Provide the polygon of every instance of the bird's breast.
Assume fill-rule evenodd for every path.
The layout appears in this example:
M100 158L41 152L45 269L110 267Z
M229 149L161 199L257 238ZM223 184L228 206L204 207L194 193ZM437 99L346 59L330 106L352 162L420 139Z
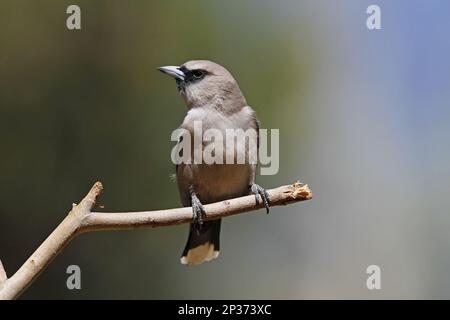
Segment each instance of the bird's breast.
M219 165L208 165L204 164L196 165L190 165L193 174L192 177L192 183L197 194L202 203L211 203L245 195L247 196L251 173L251 169L249 165L240 165L236 164L232 165L225 164Z
M253 164L249 164L248 149L245 142L233 138L234 145L231 149L227 146L227 138L226 131L230 129L244 131L255 128L256 124L251 107L247 107L232 115L227 114L206 108L190 109L181 127L191 132L191 163L183 163L177 166L177 178L183 202L187 202L186 190L192 185L196 193L202 203L208 203L220 201L248 194L248 188L251 180ZM222 135L221 147L209 148L209 151L214 150L214 157L222 159L221 163L210 164L203 162L194 161L195 154L194 150L208 151L208 146L211 147L211 143L217 143L216 139L205 139L205 132L211 129ZM256 147L257 136L253 136L253 143ZM245 159L245 162L238 162L236 158ZM200 141L200 145L195 145L195 141ZM228 153L232 154L231 158Z

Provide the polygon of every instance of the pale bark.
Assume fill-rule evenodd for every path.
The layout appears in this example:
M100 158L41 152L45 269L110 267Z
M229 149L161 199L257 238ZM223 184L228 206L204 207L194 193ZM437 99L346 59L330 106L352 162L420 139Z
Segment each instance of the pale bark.
M144 228L149 228L182 224L192 222L193 217L192 208L188 207L153 211L112 213L98 212L91 212L96 202L97 198L103 190L102 183L96 182L87 195L78 205L74 204L72 209L67 216L19 269L15 274L8 278L0 260L0 300L17 298L39 275L50 263L72 238L83 232ZM261 198L256 205L255 196L251 195L205 205L206 216L204 220L212 220L255 210L263 207ZM268 191L270 198L270 206L285 205L294 202L312 199L312 193L308 186L297 182L292 185L282 186Z

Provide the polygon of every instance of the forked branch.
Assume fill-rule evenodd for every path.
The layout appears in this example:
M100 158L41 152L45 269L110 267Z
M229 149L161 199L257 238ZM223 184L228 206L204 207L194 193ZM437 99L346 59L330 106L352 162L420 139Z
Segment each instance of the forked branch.
M157 227L175 225L192 222L193 217L192 208L188 207L153 211L112 213L98 212L91 212L97 199L103 190L102 184L97 181L82 201L78 205L74 204L71 211L61 223L48 237L19 269L15 274L8 278L0 260L0 300L17 298L39 275L50 263L72 238L84 232L107 230L116 230ZM256 205L255 196L251 195L210 204L204 206L206 213L205 220L212 220L255 210L264 207L260 198ZM312 193L308 186L297 182L292 185L282 186L268 191L270 198L270 206L277 206L312 199Z

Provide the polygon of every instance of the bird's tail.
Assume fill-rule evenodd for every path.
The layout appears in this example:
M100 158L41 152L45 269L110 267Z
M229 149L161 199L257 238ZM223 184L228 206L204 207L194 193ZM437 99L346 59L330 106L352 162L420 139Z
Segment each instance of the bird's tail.
M191 265L197 265L210 260L217 258L219 254L220 244L220 235L221 219L217 220L203 222L200 231L198 225L191 224L189 234L188 240L180 260L182 264Z

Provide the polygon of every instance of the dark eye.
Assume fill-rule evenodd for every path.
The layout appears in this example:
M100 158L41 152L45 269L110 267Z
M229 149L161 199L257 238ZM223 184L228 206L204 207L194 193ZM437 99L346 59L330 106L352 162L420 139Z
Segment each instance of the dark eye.
M192 76L194 80L198 80L203 78L205 76L205 72L201 70L193 70L192 72Z

